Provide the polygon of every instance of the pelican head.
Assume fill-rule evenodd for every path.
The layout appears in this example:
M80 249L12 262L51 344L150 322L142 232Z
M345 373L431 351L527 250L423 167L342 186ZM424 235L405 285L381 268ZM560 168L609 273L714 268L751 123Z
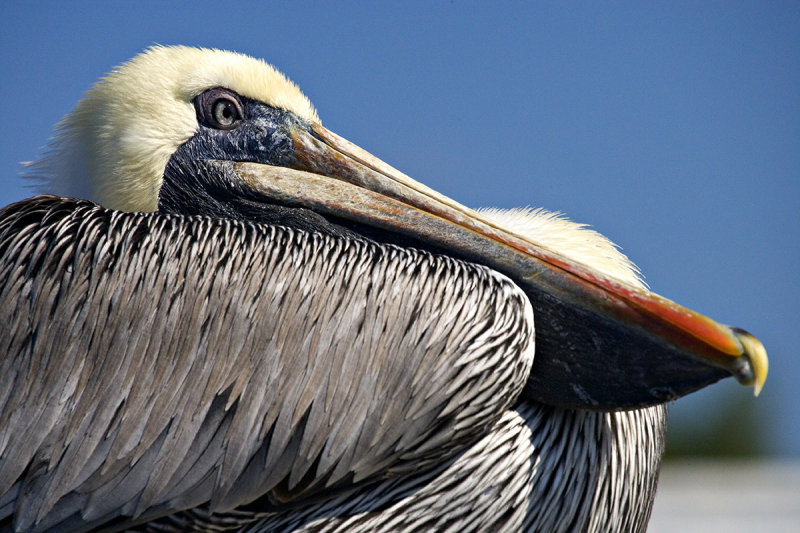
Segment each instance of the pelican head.
M219 88L287 112L305 121L318 122L317 112L297 86L266 62L233 52L178 46L154 46L111 72L95 84L67 117L56 126L56 134L45 157L31 166L30 175L43 181L46 189L93 200L108 208L133 212L157 211L159 191L167 163L179 147L195 135L199 127L195 99L210 88Z
M29 175L43 183L48 192L91 199L107 208L126 211L157 211L246 219L418 247L489 266L513 279L529 295L536 319L536 361L525 393L533 400L560 406L610 410L648 406L670 400L729 375L760 390L767 373L766 353L756 338L741 330L724 326L646 290L633 264L606 238L587 228L546 212L529 210L475 212L431 190L323 127L312 104L292 82L266 62L228 51L157 45L117 68L98 82L61 123L44 157L29 168Z

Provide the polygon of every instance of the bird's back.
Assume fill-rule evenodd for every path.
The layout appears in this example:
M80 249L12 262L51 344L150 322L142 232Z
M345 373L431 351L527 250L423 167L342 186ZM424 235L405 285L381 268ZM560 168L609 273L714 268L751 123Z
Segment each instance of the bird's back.
M533 350L532 318L528 299L506 278L485 268L421 252L275 227L206 218L114 212L87 202L40 197L4 209L0 226L0 306L4 349L0 399L0 519L22 529L83 529L127 517L146 519L201 505L223 512L257 500L264 509L280 509L331 498L381 479L403 479L457 455L490 427L515 400L529 372Z

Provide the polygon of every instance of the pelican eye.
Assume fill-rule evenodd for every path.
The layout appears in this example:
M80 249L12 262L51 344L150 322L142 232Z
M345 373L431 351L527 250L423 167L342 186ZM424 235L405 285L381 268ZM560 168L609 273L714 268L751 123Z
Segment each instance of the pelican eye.
M242 104L237 94L229 90L222 88L212 88L198 95L194 100L198 121L202 124L216 129L229 130L236 128L241 122L243 118Z

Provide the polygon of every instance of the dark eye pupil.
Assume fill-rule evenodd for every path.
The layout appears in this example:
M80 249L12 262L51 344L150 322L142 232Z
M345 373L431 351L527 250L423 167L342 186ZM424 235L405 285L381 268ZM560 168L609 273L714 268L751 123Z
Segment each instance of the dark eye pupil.
M238 114L235 105L230 101L221 99L214 102L213 113L214 118L221 126L231 126L238 118Z

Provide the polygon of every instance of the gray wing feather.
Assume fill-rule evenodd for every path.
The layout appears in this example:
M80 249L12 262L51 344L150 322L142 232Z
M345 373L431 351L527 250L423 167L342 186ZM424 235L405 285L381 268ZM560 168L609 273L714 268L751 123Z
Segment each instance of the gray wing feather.
M0 222L0 345L5 355L0 365L0 511L0 529L13 511L14 527L23 530L91 528L120 516L142 520L210 502L212 511L229 510L267 495L272 505L293 504L351 489L362 482L404 475L454 455L489 428L518 394L529 372L533 347L532 313L526 298L510 281L491 270L421 252L275 227L201 218L112 212L86 202L40 197L4 209Z

